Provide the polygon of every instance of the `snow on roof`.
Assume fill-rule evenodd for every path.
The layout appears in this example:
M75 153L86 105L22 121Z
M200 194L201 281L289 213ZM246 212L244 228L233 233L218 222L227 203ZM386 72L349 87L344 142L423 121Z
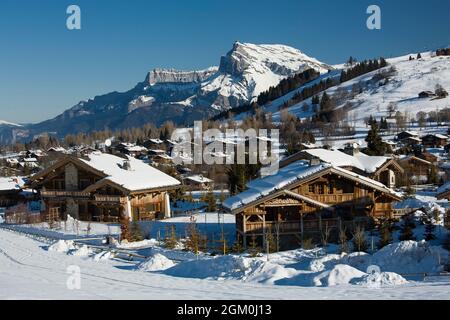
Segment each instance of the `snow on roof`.
M322 161L338 167L344 167L349 166L357 168L363 171L368 173L372 173L376 172L378 168L385 164L389 159L388 157L369 156L365 154L360 152L353 156L345 153L338 150L314 149L310 149L303 151L310 155L320 159Z
M163 141L159 139L149 139L150 142L157 144L161 144L165 141Z
M214 181L202 175L194 175L192 176L186 177L185 179L191 180L198 183L210 183Z
M402 131L401 134L403 133L404 134L408 134L412 136L419 136L418 132L412 131Z
M20 186L20 182L19 178L11 177L0 177L0 191L18 191L22 188Z
M281 189L294 182L331 167L329 164L322 164L314 166L309 166L308 162L304 161L300 161L294 163L279 170L277 174L253 181L247 184L248 189L241 193L224 201L223 206L230 210L234 210L242 206L246 205Z
M296 182L307 178L323 170L331 169L343 175L363 182L376 187L390 194L401 198L402 196L379 182L347 170L324 163L311 166L308 161L300 160L279 170L277 174L256 180L253 181L247 184L248 189L245 191L237 195L227 199L223 204L224 207L232 211L265 197L282 189Z
M180 184L180 182L174 178L152 167L140 160L130 157L128 159L131 170L124 169L123 166L125 159L113 155L97 152L89 154L89 160L83 159L79 159L88 165L93 168L104 173L107 177L105 179L117 184L131 191L143 190L164 187L175 186Z
M435 137L439 139L448 139L448 136L441 134L434 134Z

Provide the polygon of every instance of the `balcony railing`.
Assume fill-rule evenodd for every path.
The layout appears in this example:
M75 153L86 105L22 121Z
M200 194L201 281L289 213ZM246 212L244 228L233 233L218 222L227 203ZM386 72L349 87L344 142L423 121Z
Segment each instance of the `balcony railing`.
M324 203L329 204L346 202L355 201L355 197L354 194L332 194L330 195L308 195L311 199Z
M127 197L117 196L103 195L99 195L97 194L93 196L96 202L114 203L121 204L125 204L127 201Z
M288 222L266 222L265 225L266 230L271 229L271 232L277 232L277 228L280 233L301 233L301 221L290 221ZM320 220L303 220L303 229L305 232L312 231L320 231ZM246 231L250 233L264 233L264 226L263 222L248 222L246 225ZM322 219L322 228L339 228L339 219Z
M41 191L41 196L44 197L53 197L51 198L58 197L71 197L75 198L78 197L82 198L86 198L90 197L90 194L88 193L83 192L79 191L63 191L52 190L48 191Z

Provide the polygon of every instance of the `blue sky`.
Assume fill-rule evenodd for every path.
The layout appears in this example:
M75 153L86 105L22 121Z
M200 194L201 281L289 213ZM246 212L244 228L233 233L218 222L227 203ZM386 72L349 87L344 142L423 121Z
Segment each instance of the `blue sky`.
M450 24L448 20L450 1L444 0L369 0L275 0L132 0L128 1L110 0L1 0L0 5L0 119L15 122L36 122L53 117L82 100L107 92L127 90L144 79L148 70L157 67L172 67L185 70L203 68L218 64L221 56L230 50L234 41L258 43L277 43L291 45L327 63L341 63L351 55L361 59L382 56L395 56L450 44ZM378 4L382 10L382 31L371 31L366 28L366 8L371 4ZM71 4L80 5L82 12L82 31L70 31L66 29L66 9Z

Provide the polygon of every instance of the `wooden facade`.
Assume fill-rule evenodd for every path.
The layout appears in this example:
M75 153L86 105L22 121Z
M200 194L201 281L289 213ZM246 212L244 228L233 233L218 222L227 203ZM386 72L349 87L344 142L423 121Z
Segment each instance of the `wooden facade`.
M400 200L399 196L376 184L371 184L369 179L359 179L338 170L329 169L297 182L260 199L231 211L236 214L236 224L238 236L242 240L244 247L256 239L259 244L263 244L265 237L269 232L279 238L280 250L299 247L304 239L312 239L319 242L326 230L330 235L330 240L337 240L338 235L341 228L351 231L356 224L365 224L387 218L393 218L393 209L392 202Z
M33 188L39 190L41 199L44 203L44 219L65 220L68 215L83 221L117 222L121 215L129 216L130 220L152 220L165 217L170 213L168 194L171 187L142 190L137 191L129 190L105 178L105 174L91 167L76 157L66 156L48 169L32 177L31 182Z

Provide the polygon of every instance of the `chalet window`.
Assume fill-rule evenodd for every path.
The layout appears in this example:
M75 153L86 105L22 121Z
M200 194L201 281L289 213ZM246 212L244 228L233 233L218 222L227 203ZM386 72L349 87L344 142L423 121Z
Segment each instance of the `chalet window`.
M90 184L90 180L88 179L80 179L79 185L80 183L80 189L83 190L87 188Z
M317 193L322 195L325 194L325 184L318 184L317 187L317 191L318 191Z
M315 193L315 190L313 189L315 189L313 184L309 185L309 193Z
M329 184L329 194L334 194L335 181L334 183L334 181L330 181Z
M55 180L54 181L54 189L57 190L65 190L65 181L61 179L57 179Z

